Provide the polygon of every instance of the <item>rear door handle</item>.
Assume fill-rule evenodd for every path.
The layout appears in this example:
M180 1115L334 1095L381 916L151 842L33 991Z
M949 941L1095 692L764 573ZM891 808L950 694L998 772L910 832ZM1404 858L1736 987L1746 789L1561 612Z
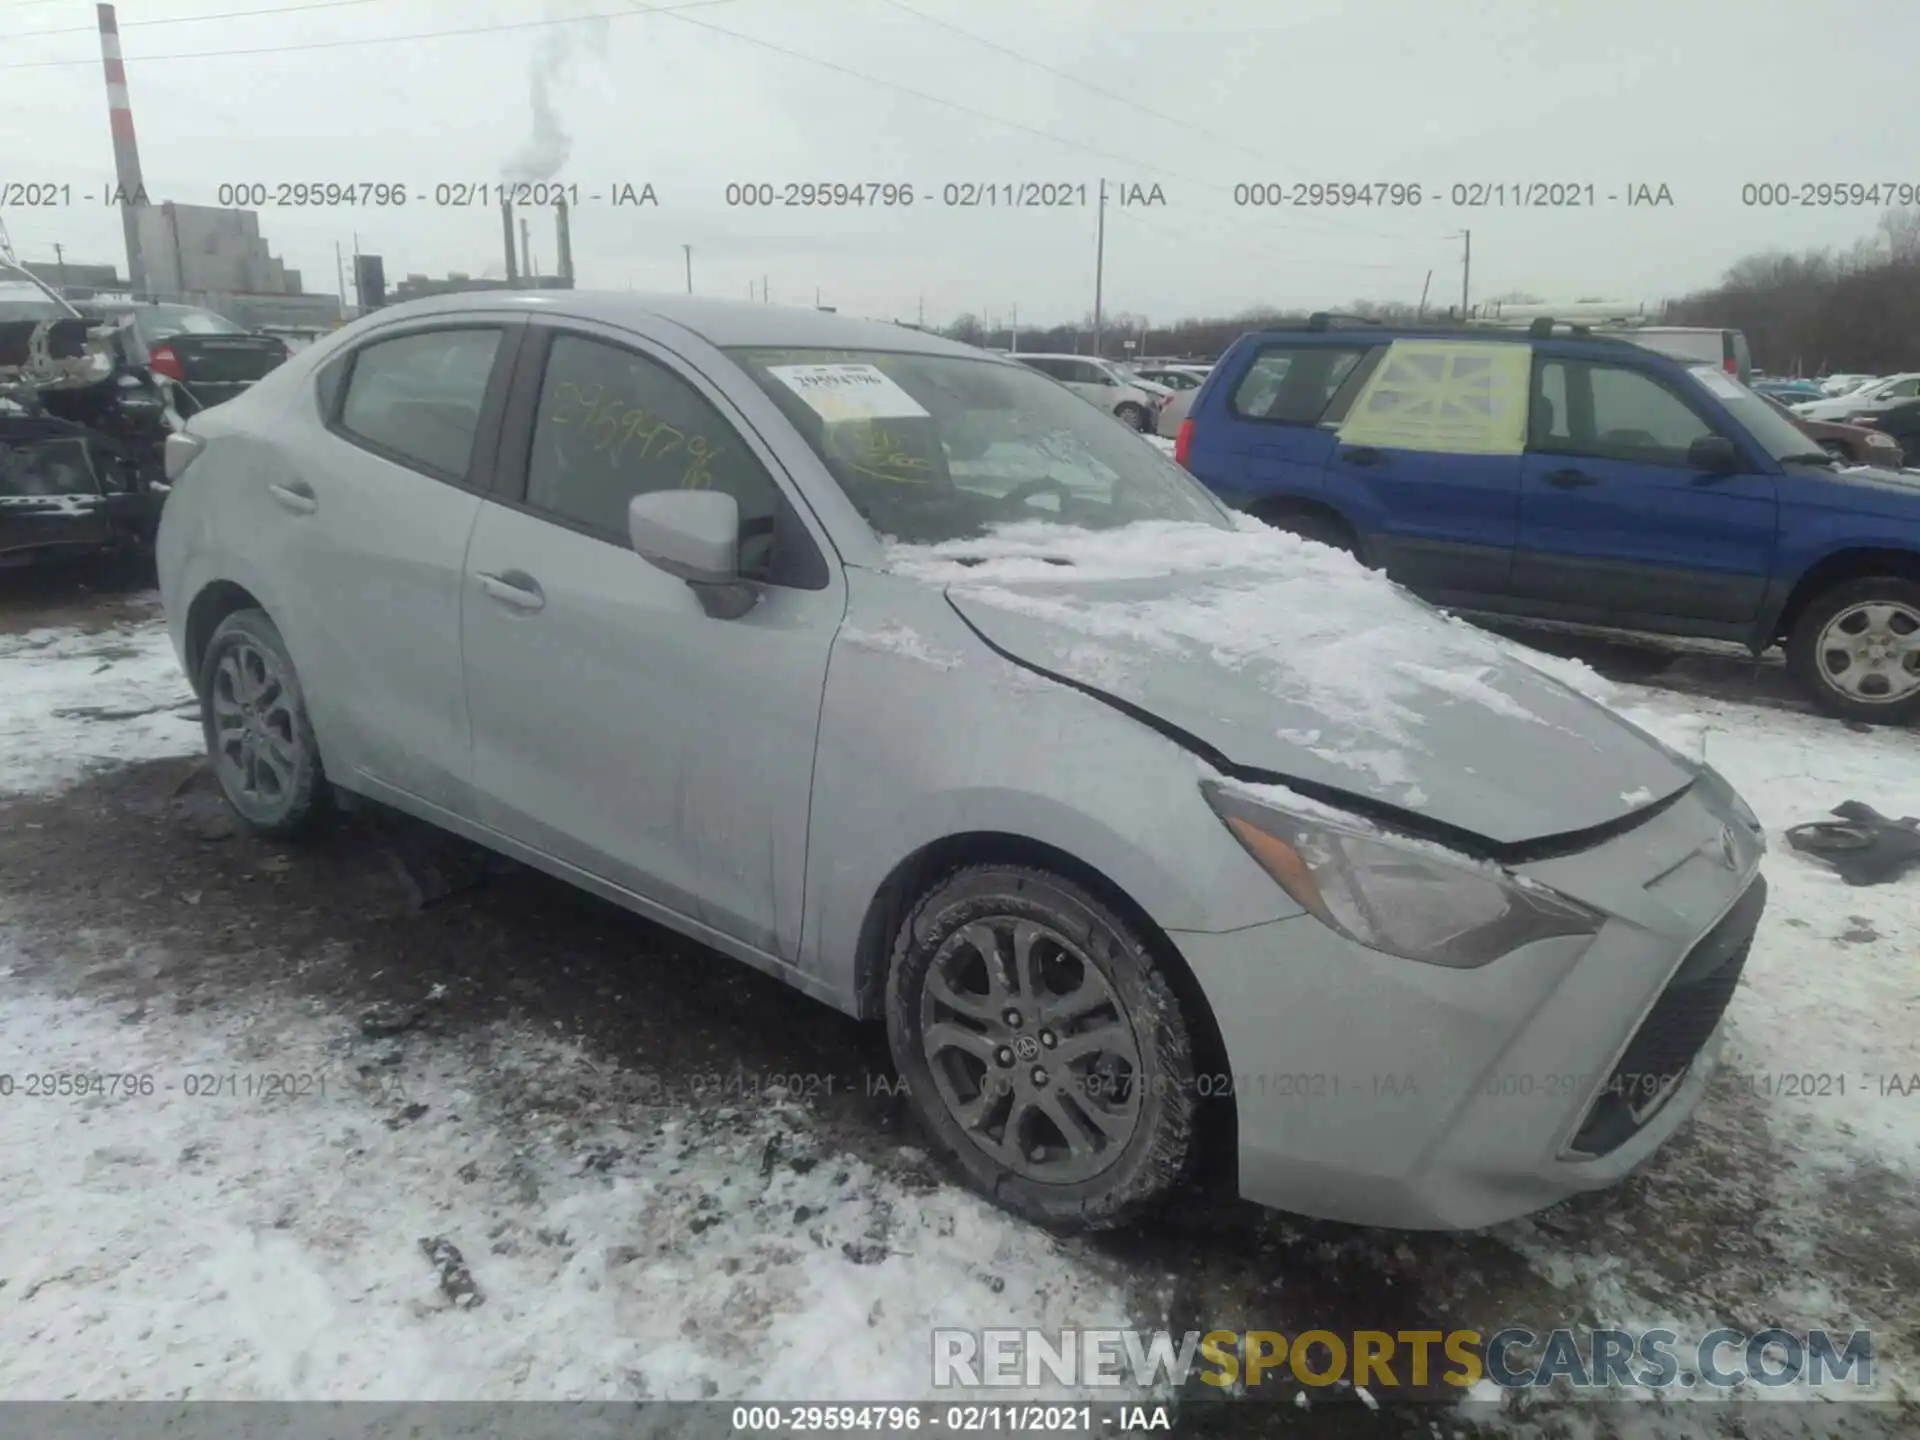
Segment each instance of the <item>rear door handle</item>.
M1343 450L1340 457L1348 463L1364 467L1376 466L1385 463L1387 456L1379 449L1372 447L1356 447Z
M304 482L295 481L284 484L271 482L268 487L269 492L282 507L296 514L313 514L317 509L317 499L311 487Z
M509 607L530 613L542 609L545 603L544 593L533 577L517 570L498 574L479 572L476 577L485 593Z
M1599 478L1579 470L1568 468L1546 473L1542 478L1547 485L1562 489L1576 489L1600 484Z

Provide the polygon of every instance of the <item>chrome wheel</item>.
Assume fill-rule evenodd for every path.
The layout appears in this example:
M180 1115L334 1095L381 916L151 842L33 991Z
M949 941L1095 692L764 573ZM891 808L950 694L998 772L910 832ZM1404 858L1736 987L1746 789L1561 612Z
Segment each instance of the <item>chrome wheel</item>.
M295 798L299 775L300 739L292 694L277 657L245 640L228 647L215 665L210 693L212 754L225 789L249 808L269 813L286 808Z
M1906 604L1888 600L1870 600L1853 604L1835 613L1821 629L1814 648L1819 674L1824 683L1847 699L1863 705L1892 705L1920 694L1920 612Z
M931 961L919 1001L921 1047L940 1100L970 1140L1005 1169L1030 1180L1060 1185L1083 1181L1107 1169L1123 1153L1141 1119L1141 1053L1131 1018L1106 975L1081 947L1050 926L1024 918L991 916L963 925L942 944Z

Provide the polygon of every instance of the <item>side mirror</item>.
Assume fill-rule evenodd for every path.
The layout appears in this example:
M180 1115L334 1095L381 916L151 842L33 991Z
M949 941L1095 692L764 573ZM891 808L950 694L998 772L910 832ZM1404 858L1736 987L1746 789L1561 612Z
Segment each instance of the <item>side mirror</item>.
M1690 445L1687 456L1688 467L1716 476L1736 473L1742 468L1742 461L1738 449L1731 440L1718 435L1701 437Z
M629 538L635 552L657 568L686 582L695 592L710 617L732 619L746 613L758 599L755 589L738 577L739 512L736 500L726 493L709 490L665 490L635 495L628 504Z

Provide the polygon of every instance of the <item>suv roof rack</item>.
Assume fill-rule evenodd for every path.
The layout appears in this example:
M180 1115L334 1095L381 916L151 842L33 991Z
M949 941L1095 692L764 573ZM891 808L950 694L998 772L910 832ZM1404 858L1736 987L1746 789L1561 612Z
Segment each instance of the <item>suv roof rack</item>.
M1334 329L1334 321L1344 321L1359 325L1378 326L1382 323L1378 318L1343 312L1322 311L1312 313L1309 317L1306 328L1310 331L1322 332Z

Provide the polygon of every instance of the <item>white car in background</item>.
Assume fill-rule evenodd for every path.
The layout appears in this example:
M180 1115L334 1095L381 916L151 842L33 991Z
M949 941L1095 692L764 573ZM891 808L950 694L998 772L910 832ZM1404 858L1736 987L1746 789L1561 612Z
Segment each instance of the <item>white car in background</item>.
M1920 372L1908 372L1888 377L1854 392L1823 400L1804 402L1792 407L1796 415L1804 419L1845 422L1855 415L1872 414L1920 398Z
M1819 383L1824 396L1831 397L1853 394L1877 382L1878 376L1863 374L1835 374L1827 377Z
M1156 416L1175 393L1169 388L1134 378L1118 364L1094 357L1075 355L1016 353L1009 357L1059 381L1069 389L1142 433L1153 433Z

